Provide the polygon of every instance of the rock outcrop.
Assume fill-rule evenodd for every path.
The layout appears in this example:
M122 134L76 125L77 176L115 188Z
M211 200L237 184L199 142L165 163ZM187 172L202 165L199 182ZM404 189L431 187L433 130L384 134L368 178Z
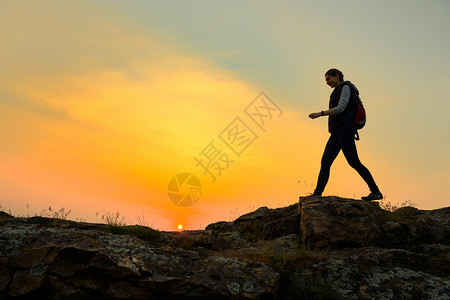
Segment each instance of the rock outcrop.
M298 204L276 209L262 207L231 222L212 223L203 230L176 232L162 232L141 226L112 226L38 217L26 218L13 218L3 213L0 222L0 299L450 299L450 207L429 211L406 207L390 212L381 209L377 203L334 197L301 197Z
M121 235L104 232L112 229L102 225L91 225L81 226L75 222L34 217L27 219L15 218L1 224L0 231L0 272L1 276L0 289L4 297L55 299L176 299L184 297L212 297L220 299L227 299L233 295L248 298L270 298L278 281L278 274L266 264L249 260L216 255L202 251L184 249L181 241L177 247L172 246L182 239L182 234L169 233L161 234L155 233L150 240L143 240L132 235ZM134 234L140 230L128 231Z
M450 226L449 221L450 207L431 211L421 211L412 207L404 207L392 212L382 210L377 202L358 201L336 197L328 197L326 198L302 198L299 203L301 218L301 224L302 240L312 246L321 248L328 247L334 248L372 246L405 248L421 244L448 244L450 240Z

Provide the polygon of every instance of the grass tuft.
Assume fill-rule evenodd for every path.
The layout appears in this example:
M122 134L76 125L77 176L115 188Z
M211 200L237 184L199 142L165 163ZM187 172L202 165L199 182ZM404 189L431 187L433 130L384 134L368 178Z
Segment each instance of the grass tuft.
M66 211L64 207L58 210L53 210L51 206L50 207L49 205L48 210L42 210L39 216L45 217L48 218L56 218L66 220L68 219L68 217L72 210ZM28 203L27 205L27 210L28 208Z
M118 212L114 213L106 212L105 213L102 217L102 220L105 221L106 224L110 226L126 226L125 219L125 217L124 216L120 216L120 213Z

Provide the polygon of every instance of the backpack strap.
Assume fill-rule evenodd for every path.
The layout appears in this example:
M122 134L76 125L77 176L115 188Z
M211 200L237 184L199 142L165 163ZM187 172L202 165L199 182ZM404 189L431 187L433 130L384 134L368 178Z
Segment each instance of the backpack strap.
M356 114L356 112L358 105L359 97L359 93L354 89L352 84L346 84L349 86L351 93L353 96L352 111L351 109L350 115L352 119L353 120ZM357 129L355 127L355 140L358 141L360 140L359 134Z

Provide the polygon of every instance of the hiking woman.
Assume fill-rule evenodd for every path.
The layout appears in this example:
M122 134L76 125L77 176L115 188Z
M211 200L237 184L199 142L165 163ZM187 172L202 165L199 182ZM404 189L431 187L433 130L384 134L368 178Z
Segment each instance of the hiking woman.
M329 105L329 109L324 111L312 113L308 116L313 119L323 116L328 116L328 128L330 135L321 160L321 166L316 187L313 195L321 196L329 179L331 165L341 150L341 148L347 161L351 167L355 169L368 185L370 190L370 195L361 198L368 201L382 199L383 197L370 172L360 161L358 157L355 141L356 130L353 123L352 116L354 106L357 100L355 93L359 94L357 88L349 81L344 81L342 72L336 69L331 69L326 72L325 77L326 82L330 87L334 89L330 97Z

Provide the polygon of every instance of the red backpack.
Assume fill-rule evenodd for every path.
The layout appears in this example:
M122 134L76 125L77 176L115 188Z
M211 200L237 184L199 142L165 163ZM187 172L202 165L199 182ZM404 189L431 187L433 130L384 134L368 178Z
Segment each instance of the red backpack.
M365 126L366 122L366 114L365 109L361 100L357 94L355 92L357 104L355 109L354 124L354 125L357 130L361 129Z
M355 97L356 103L352 117L354 125L354 126L357 130L361 129L365 126L366 122L366 114L365 109L361 100L358 93L353 89L352 89L354 93ZM358 131L356 131L355 139L357 140L361 139L359 137Z

